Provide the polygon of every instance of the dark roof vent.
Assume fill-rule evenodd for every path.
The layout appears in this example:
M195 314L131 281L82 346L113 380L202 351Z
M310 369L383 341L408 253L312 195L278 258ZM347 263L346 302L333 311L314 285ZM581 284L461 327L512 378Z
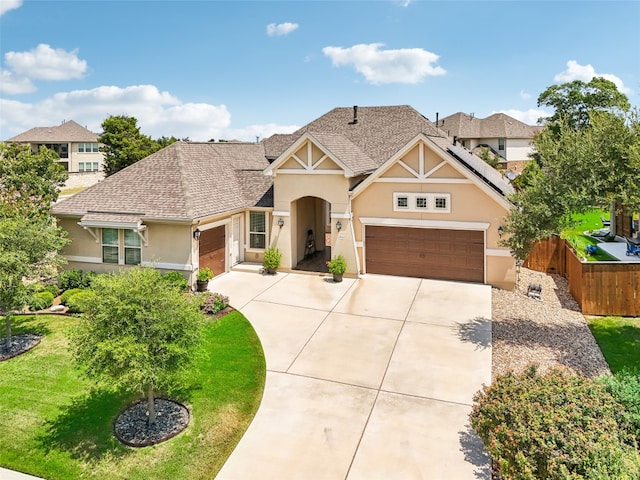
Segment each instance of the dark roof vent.
M348 123L353 125L358 124L358 106L353 106L353 121Z

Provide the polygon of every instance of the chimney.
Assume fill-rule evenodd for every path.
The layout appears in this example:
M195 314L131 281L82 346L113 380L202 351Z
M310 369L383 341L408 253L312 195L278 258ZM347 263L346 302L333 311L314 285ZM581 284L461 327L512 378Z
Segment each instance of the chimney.
M352 120L351 124L358 124L358 106L353 106L353 122Z
M453 136L453 145L455 146L457 143L457 138L458 138L457 136Z
M436 127L438 127L439 121L439 112L436 112L436 123L435 121Z

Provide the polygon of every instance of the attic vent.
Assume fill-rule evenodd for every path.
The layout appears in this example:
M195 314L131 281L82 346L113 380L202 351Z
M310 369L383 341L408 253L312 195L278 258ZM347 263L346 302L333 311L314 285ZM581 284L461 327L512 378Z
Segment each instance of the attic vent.
M358 124L358 106L353 106L353 121L351 122L348 123L350 124Z

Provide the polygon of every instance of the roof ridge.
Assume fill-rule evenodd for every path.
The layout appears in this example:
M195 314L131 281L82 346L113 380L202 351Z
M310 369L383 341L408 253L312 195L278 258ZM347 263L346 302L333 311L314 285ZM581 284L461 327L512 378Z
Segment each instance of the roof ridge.
M183 149L184 142L179 141L172 144L176 152L176 158L178 165L178 169L180 181L180 189L183 193L184 204L185 208L185 213L187 217L193 218L194 207L193 202L194 195L191 188L192 182L187 178L187 174L184 154Z

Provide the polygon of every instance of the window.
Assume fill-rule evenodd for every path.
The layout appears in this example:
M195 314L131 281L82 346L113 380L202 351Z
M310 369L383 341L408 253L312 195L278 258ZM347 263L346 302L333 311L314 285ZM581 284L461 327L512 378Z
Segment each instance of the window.
M138 234L133 230L124 230L124 242L125 264L128 265L136 265L140 264L141 260L141 240Z
M250 243L249 247L255 249L266 249L266 212L256 211L251 211L249 217L249 231Z
M81 172L85 172L98 171L99 167L99 163L97 162L79 162L78 165L78 171Z
M79 162L79 172L84 172L85 170L85 163L83 162Z
M503 138L499 138L498 141L498 150L503 151L505 150L505 139Z
M448 207L447 197L435 197L435 209L438 210L446 210Z
M129 265L137 265L141 263L141 241L140 237L135 231L130 229L122 230L111 228L102 228L102 259L103 263L120 264L120 253L121 241L123 241L124 247L124 264ZM120 232L123 232L121 236Z
M92 170L94 171L98 171L99 169L99 163L97 162L92 162Z
M107 228L102 228L102 259L103 263L113 263L118 264L119 256L119 233L117 229Z
M406 193L396 192L393 194L394 200L394 211L424 212L439 213L449 213L451 210L450 199L451 195L448 193Z
M80 153L84 153L99 152L99 147L98 143L79 143L78 146L78 152Z

